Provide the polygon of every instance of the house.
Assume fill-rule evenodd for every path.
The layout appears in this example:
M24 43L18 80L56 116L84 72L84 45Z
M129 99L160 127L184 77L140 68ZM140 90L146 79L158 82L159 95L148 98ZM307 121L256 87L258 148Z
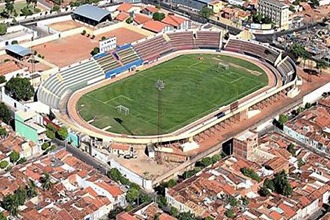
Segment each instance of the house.
M130 17L129 13L124 12L120 12L116 17L115 19L122 22L129 18Z
M146 23L147 22L152 20L152 18L146 15L138 13L135 13L133 17L133 20L136 25L142 25Z
M189 29L190 24L188 19L183 18L173 14L169 14L160 22L162 22L173 27L174 27L174 29L182 30Z
M125 155L130 154L131 150L132 152L132 147L129 146L129 145L117 143L112 143L109 147L110 154L111 153L119 156L120 155Z
M148 6L144 8L141 10L141 13L149 16L152 16L154 13L159 11L159 9L153 6Z
M22 136L28 140L32 141L39 146L41 146L47 138L45 134L46 129L42 126L43 122L43 117L35 112L31 111L26 111L20 110L15 112L15 127L17 134L21 135Z
M164 32L169 31L173 29L173 27L169 25L159 21L151 20L147 22L142 26L142 28L153 32L156 33Z

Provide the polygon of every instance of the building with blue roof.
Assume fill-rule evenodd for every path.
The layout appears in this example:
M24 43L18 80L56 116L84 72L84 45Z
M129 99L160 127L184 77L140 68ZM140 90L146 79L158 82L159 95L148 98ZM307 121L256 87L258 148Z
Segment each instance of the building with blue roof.
M12 44L14 45L8 45L6 48L6 52L10 55L17 58L21 58L20 59L24 57L28 56L32 54L32 51L28 48L23 47L23 46L16 44Z
M84 4L86 5L82 5L75 9L72 16L73 18L79 20L83 22L94 26L109 19L110 19L110 12L104 9L88 4Z

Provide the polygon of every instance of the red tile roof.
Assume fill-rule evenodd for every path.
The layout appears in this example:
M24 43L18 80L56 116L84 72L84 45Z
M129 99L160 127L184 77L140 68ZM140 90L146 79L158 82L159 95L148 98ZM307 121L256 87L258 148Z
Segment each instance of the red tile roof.
M143 25L143 28L149 30L153 32L158 33L162 31L163 31L163 30L167 25L163 23L158 21L151 20L147 22Z
M132 216L126 212L123 212L121 213L116 216L116 220L139 220L133 216Z
M95 183L97 185L107 191L114 197L116 197L123 194L123 192L118 186L112 185L108 183L106 183L102 181Z
M187 20L183 18L175 15L169 15L165 17L162 21L162 22L172 26L177 27L182 24L182 23L186 21Z
M282 209L283 210L286 217L290 219L292 217L297 213L289 206L283 203L278 206L278 207Z
M125 12L122 12L118 14L116 18L116 20L121 21L125 21L130 15L129 14Z
M143 24L153 19L148 16L140 14L135 14L134 17L134 22L136 22L138 24Z
M152 13L158 12L159 11L156 7L152 6L148 6L144 9Z
M122 3L117 9L117 10L123 12L121 11L128 12L133 6L133 5L128 3Z

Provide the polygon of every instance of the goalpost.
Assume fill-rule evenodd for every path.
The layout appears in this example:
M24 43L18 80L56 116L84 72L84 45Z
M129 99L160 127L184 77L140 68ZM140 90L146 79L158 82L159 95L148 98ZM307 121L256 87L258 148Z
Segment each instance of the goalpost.
M118 112L125 115L125 116L128 115L129 115L129 108L125 106L121 105L119 105L115 107L117 109L117 113Z
M226 62L222 61L221 60L218 64L218 68L221 68L225 70L229 70L230 65Z

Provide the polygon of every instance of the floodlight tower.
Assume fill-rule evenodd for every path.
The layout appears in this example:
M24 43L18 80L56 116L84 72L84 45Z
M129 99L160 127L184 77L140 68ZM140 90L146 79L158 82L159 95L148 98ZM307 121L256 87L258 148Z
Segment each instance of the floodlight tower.
M159 79L156 83L155 86L158 91L158 141L157 145L160 145L161 141L162 127L162 92L165 88L165 84L164 81Z

